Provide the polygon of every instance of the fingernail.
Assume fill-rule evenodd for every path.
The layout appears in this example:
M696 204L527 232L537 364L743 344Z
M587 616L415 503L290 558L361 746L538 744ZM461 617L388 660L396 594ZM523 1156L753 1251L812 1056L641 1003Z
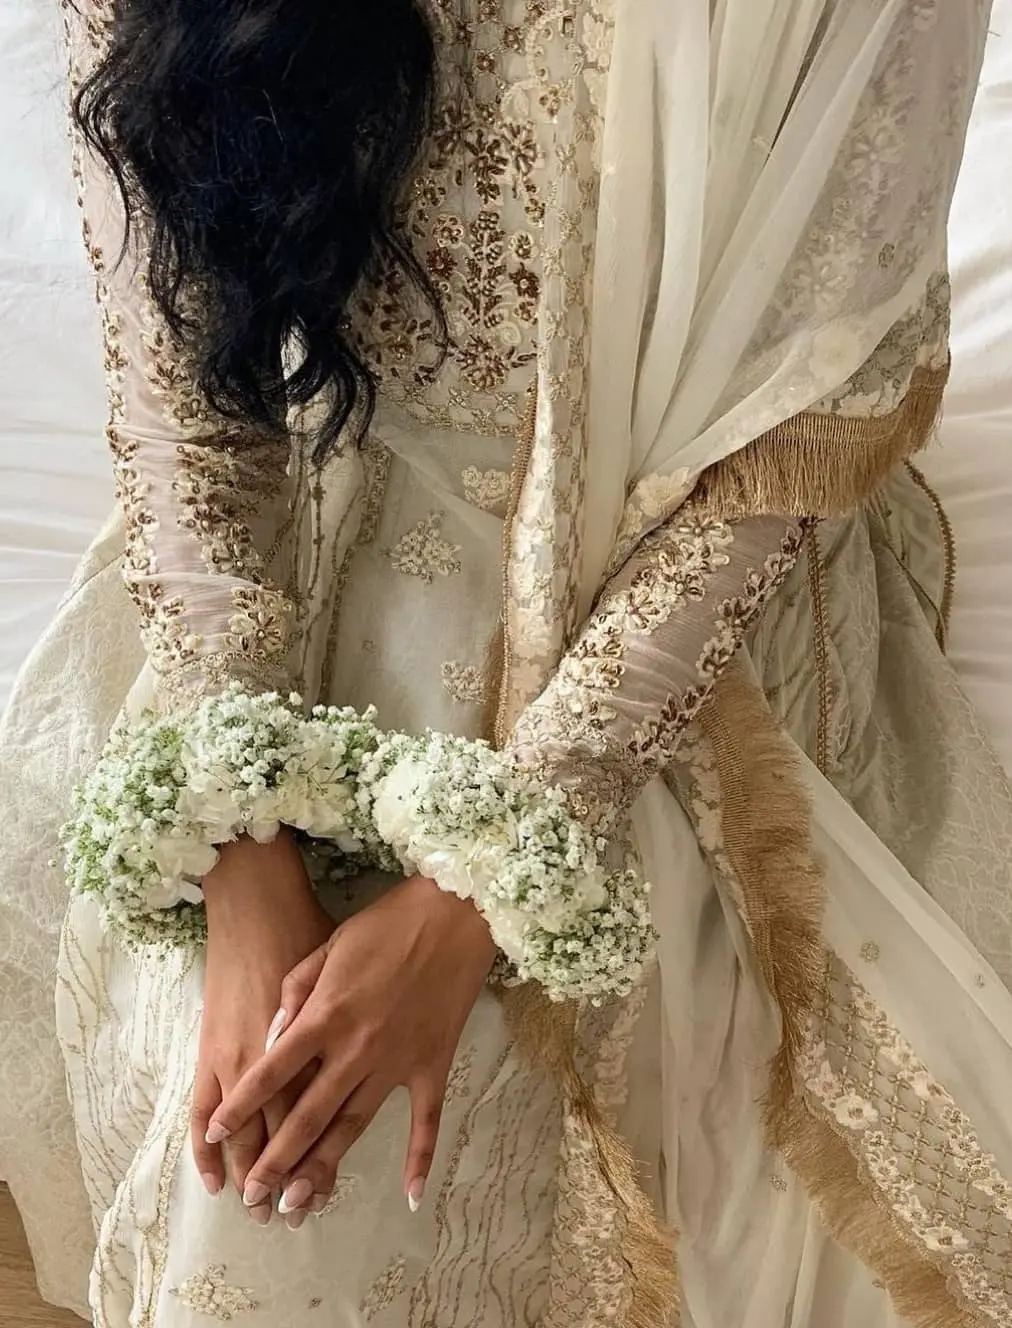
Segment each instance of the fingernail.
M328 1204L330 1195L318 1194L313 1197L312 1201L308 1206L309 1210L315 1214L320 1214Z
M305 1221L310 1214L304 1209L285 1215L285 1221L290 1230L297 1230Z
M416 1213L419 1209L424 1195L425 1187L425 1179L420 1177L412 1181L409 1187L407 1196L409 1209L412 1213Z
M224 1125L216 1121L212 1121L209 1126L205 1135L205 1142L211 1145L219 1144L230 1137L232 1132Z
M280 1008L275 1015L269 1027L266 1039L265 1048L265 1054L271 1050L284 1029L287 1016L285 1008Z
M243 1194L243 1202L247 1207L252 1208L259 1206L266 1200L270 1193L269 1187L257 1181L247 1181Z
M201 1179L204 1186L207 1191L212 1197L218 1195L222 1188L222 1183L219 1177L213 1173L206 1173L201 1173Z
M279 1213L285 1215L303 1207L313 1197L313 1185L309 1180L303 1177L291 1183L284 1192L279 1204Z
M270 1204L261 1204L249 1208L249 1214L252 1219L260 1225L267 1225L271 1219L272 1209Z

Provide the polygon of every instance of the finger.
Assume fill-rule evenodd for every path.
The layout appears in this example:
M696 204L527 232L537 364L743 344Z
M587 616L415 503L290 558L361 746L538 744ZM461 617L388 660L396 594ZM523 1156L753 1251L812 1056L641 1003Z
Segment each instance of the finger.
M339 1166L345 1155L371 1122L394 1086L374 1076L361 1084L349 1098L316 1143L294 1167L285 1186L279 1205L278 1213L287 1214L305 1209L313 1209L319 1196L330 1194L334 1187Z
M220 1146L208 1143L205 1137L210 1119L221 1100L220 1085L215 1075L199 1057L194 1085L191 1118L191 1145L195 1163L205 1188L211 1196L219 1194L225 1184L225 1167Z
M277 1134L268 1144L252 1169L247 1184L257 1184L257 1194L263 1189L272 1190L280 1188L293 1170L317 1143L346 1106L346 1102L361 1082L360 1072L341 1066L333 1070L320 1070L288 1113Z
M409 1086L411 1109L411 1127L404 1174L404 1189L411 1212L417 1212L422 1200L435 1153L446 1089L446 1073L431 1072L414 1079Z
M304 1022L292 1030L267 1053L252 1065L224 1097L222 1103L214 1112L207 1135L210 1142L219 1142L235 1135L313 1061L318 1055L320 1036L315 1026Z
M264 1052L269 1052L283 1032L291 1026L318 982L326 961L329 943L324 943L288 973L282 983L279 1009L275 1015L268 1030Z
M253 1220L264 1226L270 1219L273 1205L270 1191L259 1192L249 1187L247 1177L262 1152L267 1140L265 1123L262 1115L259 1113L230 1139L225 1146L225 1155L230 1181L241 1197Z

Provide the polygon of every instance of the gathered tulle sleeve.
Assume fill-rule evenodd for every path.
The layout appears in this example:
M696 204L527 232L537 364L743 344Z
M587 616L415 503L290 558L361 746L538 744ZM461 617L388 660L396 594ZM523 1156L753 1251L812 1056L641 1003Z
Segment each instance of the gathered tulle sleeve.
M75 134L75 165L86 245L96 278L103 332L108 395L107 434L126 531L123 577L139 612L144 644L155 675L158 705L184 704L235 679L255 690L286 688L295 620L293 597L274 581L268 571L290 522L288 439L258 435L215 415L197 388L187 358L154 306L146 287L144 221L132 226L129 245L123 252L124 214L118 188L103 164ZM111 20L101 4L81 0L66 9L72 92L76 91L101 53Z
M669 764L683 731L698 712L750 626L795 563L804 537L804 523L787 517L762 515L731 524L710 514L710 509L691 501L646 540L607 585L547 687L521 714L508 747L515 761L541 782L564 790L571 813L605 836L614 830L645 784Z

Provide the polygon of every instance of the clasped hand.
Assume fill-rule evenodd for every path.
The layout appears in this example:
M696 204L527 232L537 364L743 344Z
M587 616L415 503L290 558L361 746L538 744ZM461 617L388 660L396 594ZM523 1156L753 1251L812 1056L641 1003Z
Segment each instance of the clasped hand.
M447 1080L461 1033L494 960L495 949L486 924L470 903L443 892L429 880L417 876L399 884L337 928L282 978L278 1011L272 1021L259 1010L261 1041L257 1052L226 1074L215 1069L223 1047L243 1044L230 1032L228 1011L216 1008L216 960L227 968L236 955L235 917L248 931L257 901L277 900L278 878L272 871L274 894L248 897L249 874L245 886L229 887L230 902L242 892L244 907L224 922L215 916L225 894L205 885L209 926L208 971L192 1130L194 1156L208 1190L220 1189L227 1171L254 1218L269 1221L273 1196L280 1193L279 1210L292 1227L325 1204L334 1187L339 1164L394 1089L403 1085L410 1094L411 1124L403 1176L404 1193L413 1211L420 1202L436 1145ZM259 924L309 933L321 925L321 911L292 852L285 864L303 879L281 910ZM255 952L243 958L246 1002L241 1021L249 1023L250 978L258 961ZM249 846L244 862L265 865L259 846ZM215 922L231 943L215 948ZM293 911L314 918L309 928L293 919Z

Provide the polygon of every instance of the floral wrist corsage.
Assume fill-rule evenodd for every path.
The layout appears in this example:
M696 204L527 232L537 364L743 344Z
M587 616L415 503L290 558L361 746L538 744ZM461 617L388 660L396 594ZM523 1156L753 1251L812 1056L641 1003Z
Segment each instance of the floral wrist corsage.
M632 871L609 872L603 861L605 845L570 815L559 792L533 784L509 760L483 743L433 733L419 738L378 730L373 712L319 706L305 717L298 696L248 695L237 684L220 697L206 698L193 713L161 718L150 713L116 727L98 765L76 794L75 815L63 833L67 869L73 891L100 895L108 923L132 945L199 941L205 929L201 881L218 860L218 846L244 833L266 843L284 823L330 844L349 872L369 867L423 874L459 896L473 900L520 981L539 981L552 998L602 998L631 990L654 942L645 883Z
M432 732L423 738L391 735L365 760L359 777L360 803L369 805L377 833L396 853L404 870L431 877L443 889L474 901L520 981L539 981L554 1000L627 994L637 980L654 941L645 884L634 872L609 872L601 860L605 848L566 810L561 793L532 784L511 762L486 744Z
M354 864L368 862L394 869L397 861L384 847L356 796L356 773L380 740L374 713L318 706L308 717L301 713L301 698L274 694L250 695L234 684L222 696L205 698L193 713L160 717L148 712L115 728L97 766L75 794L75 816L63 830L65 860L72 891L100 895L109 925L132 944L183 943L201 939L205 928L201 880L218 861L218 846L245 833L262 843L274 839L282 823L332 841Z

